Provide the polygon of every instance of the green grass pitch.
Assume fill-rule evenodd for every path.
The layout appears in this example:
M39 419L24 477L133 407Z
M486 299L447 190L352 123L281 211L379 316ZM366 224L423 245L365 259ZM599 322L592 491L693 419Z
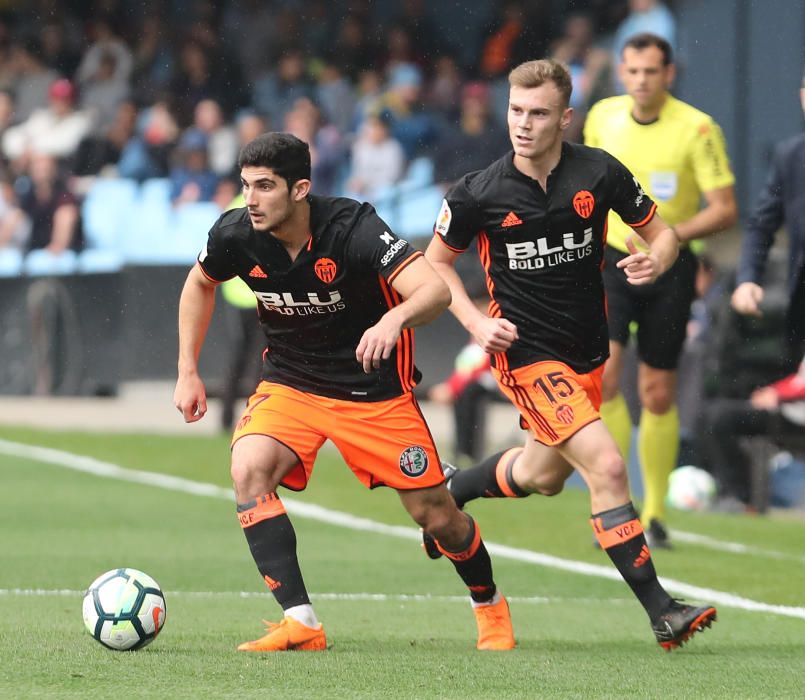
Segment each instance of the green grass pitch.
M254 568L230 501L222 495L200 495L75 471L37 458L6 455L0 449L0 698L566 698L802 698L805 675L805 542L802 519L778 516L757 518L671 512L670 527L716 540L715 545L678 541L675 550L655 552L655 563L662 577L737 597L738 604L719 604L719 623L681 650L667 654L655 643L644 614L622 582L492 554L498 584L510 599L518 646L512 653L477 652L473 619L462 584L447 561L427 561L418 546L411 523L391 490L365 491L334 452L322 452L308 491L283 497L385 524L410 528L409 536L393 536L381 528L360 530L293 514L304 575L331 647L324 653L243 654L234 650L239 642L262 635L261 619L277 620L280 612ZM227 438L92 434L1 428L0 440L42 446L114 464L229 487ZM488 542L606 567L606 555L592 547L587 494L570 489L558 498L477 502L470 507ZM104 649L85 632L81 618L82 591L100 572L120 566L140 568L159 580L167 600L167 623L159 639L140 652L120 653ZM745 609L747 600L780 606L785 613ZM744 545L728 552L719 542Z

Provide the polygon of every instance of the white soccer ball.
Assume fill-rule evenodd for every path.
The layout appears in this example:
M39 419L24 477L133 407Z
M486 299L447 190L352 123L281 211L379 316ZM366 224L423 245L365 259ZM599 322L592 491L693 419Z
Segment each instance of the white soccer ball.
M159 584L152 578L141 571L130 568L122 568L105 572L90 584L83 601L83 619L88 632L102 645L113 650L136 650L149 644L163 628L166 618L165 598Z
M716 483L712 476L707 471L691 465L677 467L670 473L667 498L668 505L677 509L691 511L700 511L707 510L714 500L716 493Z

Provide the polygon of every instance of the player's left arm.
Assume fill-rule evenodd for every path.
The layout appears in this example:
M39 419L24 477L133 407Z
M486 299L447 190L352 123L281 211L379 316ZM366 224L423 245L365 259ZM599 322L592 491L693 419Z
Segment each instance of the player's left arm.
M684 242L705 237L724 230L734 225L738 218L738 210L734 187L730 185L708 191L702 194L705 201L705 206L691 218L675 225L674 228L680 241Z
M627 238L626 244L630 254L617 263L617 267L623 270L630 284L638 286L653 283L657 278L671 267L677 258L679 250L679 241L674 231L656 212L650 220L638 227L633 227L634 233Z
M697 126L695 137L691 142L688 158L691 164L696 184L705 201L704 207L688 220L674 224L678 238L683 242L705 237L726 229L734 225L738 218L738 210L734 188L734 176L730 166L725 139L722 131L715 121L709 118Z
M356 349L356 358L366 373L378 368L381 361L389 358L403 330L427 323L439 316L450 305L451 299L449 288L421 253L395 275L391 283L392 288L403 298L402 302L392 307L372 326L365 331Z

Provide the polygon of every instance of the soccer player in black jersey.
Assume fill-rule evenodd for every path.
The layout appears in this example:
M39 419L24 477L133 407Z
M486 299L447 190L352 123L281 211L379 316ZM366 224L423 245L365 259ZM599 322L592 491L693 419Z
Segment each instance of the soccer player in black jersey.
M629 254L617 264L632 286L650 284L675 261L679 244L673 231L655 213L656 207L622 163L602 150L562 142L562 134L570 122L571 81L565 66L551 59L524 63L510 72L509 133L514 150L482 171L469 173L447 192L426 256L447 282L453 295L450 310L491 356L492 370L500 387L520 412L522 425L531 431L523 445L492 456L473 468L448 475L450 490L460 507L477 497L521 497L533 493L557 495L574 468L580 472L590 491L594 534L648 613L657 641L666 649L675 648L716 618L712 606L695 607L675 602L660 585L638 516L630 500L626 466L615 442L600 419L601 377L608 352L605 298L601 274L608 212L612 208L636 231L628 242ZM488 315L475 308L454 268L456 259L476 239L491 298ZM439 556L426 537L426 548L431 556Z
M173 401L188 423L201 419L206 411L206 393L196 366L214 306L215 287L221 282L238 275L254 292L266 342L263 376L233 434L231 463L238 517L259 572L284 611L284 619L260 639L239 645L243 651L324 650L326 637L309 600L296 555L296 535L277 492L278 484L297 491L306 488L317 452L327 438L334 443L355 475L368 487L385 485L396 489L405 508L424 531L432 535L468 587L478 627L478 649L511 649L515 645L507 602L495 588L490 560L474 520L459 511L448 492L434 443L411 390L420 376L413 362L413 327L432 320L449 305L449 290L421 253L392 233L370 205L346 199L311 196L309 145L288 134L268 133L246 145L238 158L246 207L225 212L210 230L208 241L186 281L179 304L179 374Z

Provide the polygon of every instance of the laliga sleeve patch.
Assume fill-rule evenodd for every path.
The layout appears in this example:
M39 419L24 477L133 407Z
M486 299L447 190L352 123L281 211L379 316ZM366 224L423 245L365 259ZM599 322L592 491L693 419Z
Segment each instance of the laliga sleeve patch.
M399 465L402 472L409 477L418 477L425 473L427 469L429 461L427 453L421 446L411 446L403 451L399 459Z
M440 211L438 215L435 227L435 232L444 237L447 233L449 229L452 217L452 213L449 205L446 199L444 199Z

